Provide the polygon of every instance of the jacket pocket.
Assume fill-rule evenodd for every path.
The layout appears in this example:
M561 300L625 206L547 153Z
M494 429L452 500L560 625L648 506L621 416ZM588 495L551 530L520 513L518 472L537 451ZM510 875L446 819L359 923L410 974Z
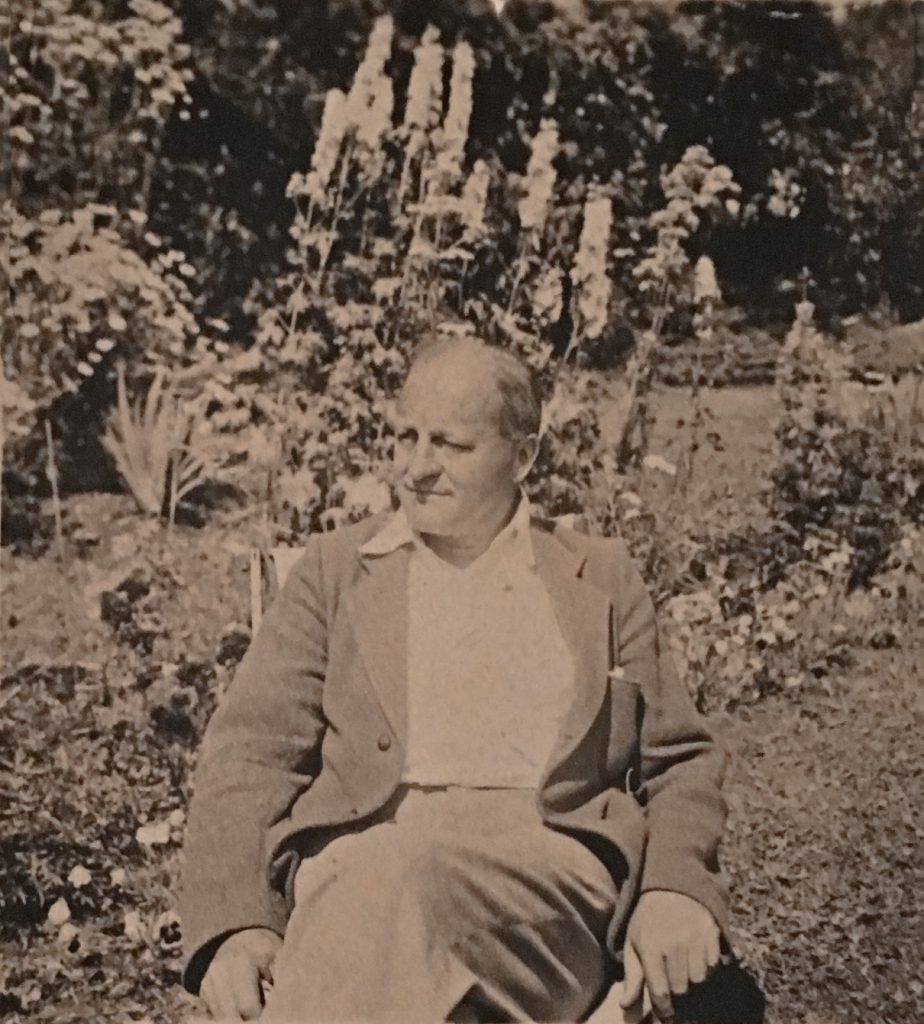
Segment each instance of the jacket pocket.
M640 731L643 706L641 686L638 682L623 675L619 666L609 672L607 678L610 701L609 735L607 749L607 775L610 786L623 793L634 795L640 785Z

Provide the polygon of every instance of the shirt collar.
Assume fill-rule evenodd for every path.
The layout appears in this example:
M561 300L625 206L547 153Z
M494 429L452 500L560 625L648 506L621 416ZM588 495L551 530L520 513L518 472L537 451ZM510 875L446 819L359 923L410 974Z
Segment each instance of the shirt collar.
M505 552L519 554L528 566L535 567L535 561L530 532L532 508L525 492L521 492L519 502L512 518L495 537L488 548L475 562ZM406 546L411 546L429 552L419 535L412 530L403 508L399 507L385 522L381 528L360 547L360 553L365 556L380 557Z

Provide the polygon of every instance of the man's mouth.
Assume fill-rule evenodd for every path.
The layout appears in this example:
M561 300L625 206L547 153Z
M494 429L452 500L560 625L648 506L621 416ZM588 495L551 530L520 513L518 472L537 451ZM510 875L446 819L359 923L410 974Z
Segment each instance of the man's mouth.
M409 487L405 489L418 498L430 498L435 497L448 496L447 492L443 492L434 490Z

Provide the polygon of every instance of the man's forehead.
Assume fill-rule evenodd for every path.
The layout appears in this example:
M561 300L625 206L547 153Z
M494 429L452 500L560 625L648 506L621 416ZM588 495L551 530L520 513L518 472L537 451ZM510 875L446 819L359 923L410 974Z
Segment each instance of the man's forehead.
M398 396L398 408L404 414L438 408L455 412L463 418L482 419L486 412L495 412L500 398L496 377L489 362L466 353L449 351L412 368L405 383Z

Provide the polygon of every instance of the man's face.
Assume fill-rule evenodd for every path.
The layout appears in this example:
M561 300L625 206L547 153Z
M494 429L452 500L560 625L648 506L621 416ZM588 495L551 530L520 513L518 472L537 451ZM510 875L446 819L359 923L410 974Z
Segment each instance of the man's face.
M499 394L488 370L475 359L448 355L414 368L399 395L394 420L396 439L394 463L397 492L410 525L416 532L460 539L481 534L487 526L501 522L514 501L518 485L530 463L528 445L519 444L501 436L498 425Z

